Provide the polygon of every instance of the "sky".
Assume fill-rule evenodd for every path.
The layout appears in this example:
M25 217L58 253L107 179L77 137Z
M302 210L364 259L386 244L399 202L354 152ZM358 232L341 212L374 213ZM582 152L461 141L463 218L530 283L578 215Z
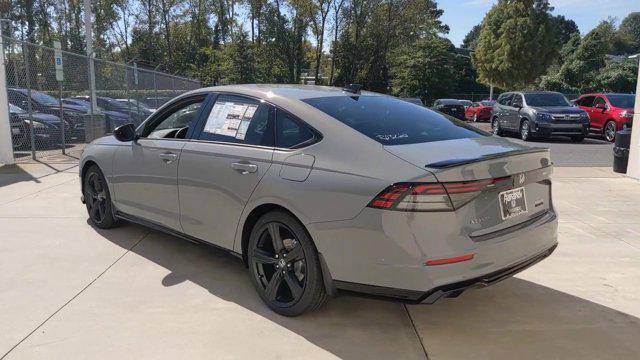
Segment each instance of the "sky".
M601 21L611 17L616 18L618 23L631 12L640 11L640 0L550 0L550 4L554 7L553 15L562 15L576 22L582 35L586 34ZM465 36L473 26L481 22L487 12L496 1L492 0L438 0L438 6L445 11L441 20L451 28L447 36L456 46L460 46Z

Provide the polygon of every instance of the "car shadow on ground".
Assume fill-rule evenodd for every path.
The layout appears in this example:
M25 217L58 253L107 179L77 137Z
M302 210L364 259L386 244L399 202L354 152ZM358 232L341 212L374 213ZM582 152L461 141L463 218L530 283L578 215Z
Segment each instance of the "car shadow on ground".
M246 268L237 257L207 245L193 243L151 230L149 235L130 250L171 272L161 280L163 286L169 287L188 281L208 290L211 294L226 301L232 302L301 336L315 345L341 358L352 359L426 358L418 337L420 336L427 351L436 353L442 358L506 358L541 358L540 347L546 348L543 353L558 358L603 358L593 355L600 353L625 357L627 353L621 344L630 343L639 351L640 319L604 306L531 282L516 278L509 279L493 287L466 293L455 299L444 299L433 305L408 305L350 295L342 295L332 299L318 311L295 318L288 318L276 314L264 305L254 289ZM126 249L131 245L120 237L110 236L109 230L96 230L105 238ZM611 328L622 333L617 336L610 333L592 339L584 332L591 330L597 335L601 328Z

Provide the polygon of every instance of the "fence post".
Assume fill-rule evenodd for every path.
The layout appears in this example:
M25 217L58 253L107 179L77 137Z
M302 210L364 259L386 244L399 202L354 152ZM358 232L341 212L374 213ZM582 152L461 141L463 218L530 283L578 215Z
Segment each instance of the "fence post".
M158 91L156 79L156 73L154 70L153 75L153 79L154 93L155 100L154 102L156 110L158 107Z
M14 164L12 133L11 131L9 111L7 85L5 67L4 44L4 40L2 36L2 27L0 23L0 56L2 57L0 63L0 114L1 118L7 117L8 121L0 121L0 163L7 164Z
M65 124L63 108L62 87L62 82L58 80L59 90L58 92L59 96L59 114L60 118L61 134L61 144L62 154L64 155L66 152L66 143Z
M25 64L25 68L27 91L27 107L30 129L31 156L33 160L36 160L35 145L35 131L33 121L33 113L31 93L31 79L29 61L29 47L23 40L22 45Z

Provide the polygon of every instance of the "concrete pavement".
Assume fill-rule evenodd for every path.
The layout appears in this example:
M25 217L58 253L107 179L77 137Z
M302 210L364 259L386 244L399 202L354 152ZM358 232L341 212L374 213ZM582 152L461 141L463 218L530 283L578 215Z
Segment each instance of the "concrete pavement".
M85 208L79 201L79 182L74 164L25 164L0 170L0 354L8 359L55 358L214 358L219 359L266 358L425 359L475 359L636 359L640 353L640 246L640 183L599 168L556 168L554 176L554 201L560 216L560 246L551 257L513 278L486 289L467 292L458 298L444 300L434 305L406 305L351 296L340 296L315 313L293 319L278 316L264 306L252 288L246 270L237 259L205 246L191 243L132 224L104 232L88 225Z

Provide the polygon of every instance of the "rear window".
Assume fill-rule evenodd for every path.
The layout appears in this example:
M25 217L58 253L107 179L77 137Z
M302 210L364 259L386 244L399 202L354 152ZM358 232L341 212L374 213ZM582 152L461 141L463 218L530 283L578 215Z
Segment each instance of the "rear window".
M621 108L633 108L635 104L635 95L607 95L608 98L611 104L616 107Z
M458 120L433 111L421 106L415 105L389 96L338 96L304 99L303 101L383 145L396 145L422 143L464 138L472 138L489 135Z

